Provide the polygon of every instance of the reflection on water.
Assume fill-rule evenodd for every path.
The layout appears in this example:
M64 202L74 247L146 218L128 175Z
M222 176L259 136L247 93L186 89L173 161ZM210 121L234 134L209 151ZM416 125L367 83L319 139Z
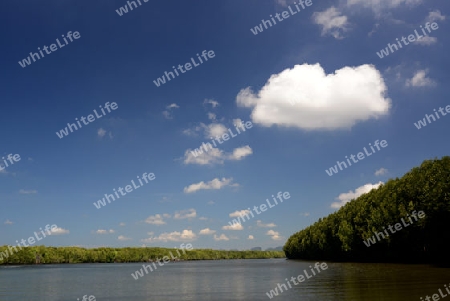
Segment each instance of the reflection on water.
M97 300L137 301L156 300L270 300L266 293L275 288L278 283L286 283L285 279L304 274L303 269L310 271L309 266L316 262L296 261L280 259L261 260L196 261L184 262L173 262L165 265L137 280L130 275L142 266L142 264L94 264L11 267L0 267L0 301L20 300L55 301L74 301L85 295L95 295ZM362 300L366 301L377 300L418 300L422 297L436 293L438 289L450 283L450 269L439 268L425 265L334 263L328 263L328 269L285 291L272 300Z

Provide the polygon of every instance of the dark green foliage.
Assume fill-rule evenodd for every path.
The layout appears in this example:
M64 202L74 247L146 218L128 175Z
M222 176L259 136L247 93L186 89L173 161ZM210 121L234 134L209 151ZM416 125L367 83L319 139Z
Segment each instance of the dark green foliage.
M318 221L312 225L292 235L283 248L288 259L304 259L346 261L381 261L426 262L449 263L450 249L450 157L446 156L441 159L427 160L422 163L420 167L414 168L399 179L392 179L377 189L369 192L348 203L336 212ZM399 222L414 210L425 212L426 216L410 225L369 247L362 242L373 236L375 231L380 233L384 228Z
M3 260L0 260L0 265L9 264L36 264L36 255L39 254L41 259L40 262L44 264L67 263L98 263L131 262L145 262L150 259L154 260L161 259L165 256L170 256L169 252L172 252L173 257L177 257L181 260L206 260L229 259L251 259L274 258L285 258L284 251L223 251L208 249L202 249L186 250L184 254L181 249L178 249L181 256L178 256L176 249L162 248L104 248L88 249L77 247L56 247L35 246L22 248L22 250L14 251L12 255L8 252L9 256L3 256ZM4 246L0 248L0 254L7 252L8 247Z

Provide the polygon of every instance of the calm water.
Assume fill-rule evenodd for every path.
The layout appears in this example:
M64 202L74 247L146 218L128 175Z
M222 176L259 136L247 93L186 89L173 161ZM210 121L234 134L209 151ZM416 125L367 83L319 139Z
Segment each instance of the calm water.
M196 261L169 263L137 280L130 275L142 266L142 264L95 264L10 267L0 267L0 301L28 301L32 300L43 301L66 301L82 299L83 295L94 295L98 301L106 300L129 301L162 300L270 300L266 293L280 283L286 283L285 278L299 275L314 262L292 261L281 259L262 260ZM271 300L318 300L322 301L337 300L416 300L420 301L419 297L434 293L445 284L450 284L450 269L421 265L328 263L328 269L280 294Z

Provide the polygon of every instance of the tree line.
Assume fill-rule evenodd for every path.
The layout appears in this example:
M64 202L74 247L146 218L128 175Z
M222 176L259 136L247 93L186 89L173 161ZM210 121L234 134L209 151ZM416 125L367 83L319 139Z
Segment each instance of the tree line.
M412 169L400 178L391 179L377 189L372 190L351 201L334 213L320 219L312 225L292 235L287 241L283 248L288 259L298 259L348 261L435 263L450 264L450 230L450 174L450 157L446 156L440 159L426 160L418 167ZM389 226L398 223L402 218L407 221L406 217L414 211L422 211L427 215L402 230L388 236L369 247L364 242Z
M275 258L285 258L284 251L232 251L205 249L200 249L186 250L184 255L183 250L178 249L181 256L178 256L177 249L165 248L134 247L120 248L110 248L106 247L89 249L78 247L58 247L38 246L24 247L11 255L8 251L8 246L0 246L0 265L37 264L35 263L48 264L75 263L118 263L141 262L155 261L169 255L170 252L181 260L209 260L232 259L252 259Z

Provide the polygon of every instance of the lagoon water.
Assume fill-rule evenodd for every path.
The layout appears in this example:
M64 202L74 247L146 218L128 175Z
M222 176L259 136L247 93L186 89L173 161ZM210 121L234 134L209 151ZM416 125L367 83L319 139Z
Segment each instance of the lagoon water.
M266 293L275 288L278 283L286 283L285 278L297 277L316 262L298 261L279 259L247 260L191 261L169 263L137 280L130 275L142 267L142 263L118 264L89 264L22 266L0 266L0 301L72 301L81 300L84 295L94 295L98 301L195 300L270 300ZM337 263L328 263L328 269L280 294L271 300L315 300L319 301L356 300L366 301L377 300L418 300L422 297L433 294L450 282L450 269L440 268L427 265Z

